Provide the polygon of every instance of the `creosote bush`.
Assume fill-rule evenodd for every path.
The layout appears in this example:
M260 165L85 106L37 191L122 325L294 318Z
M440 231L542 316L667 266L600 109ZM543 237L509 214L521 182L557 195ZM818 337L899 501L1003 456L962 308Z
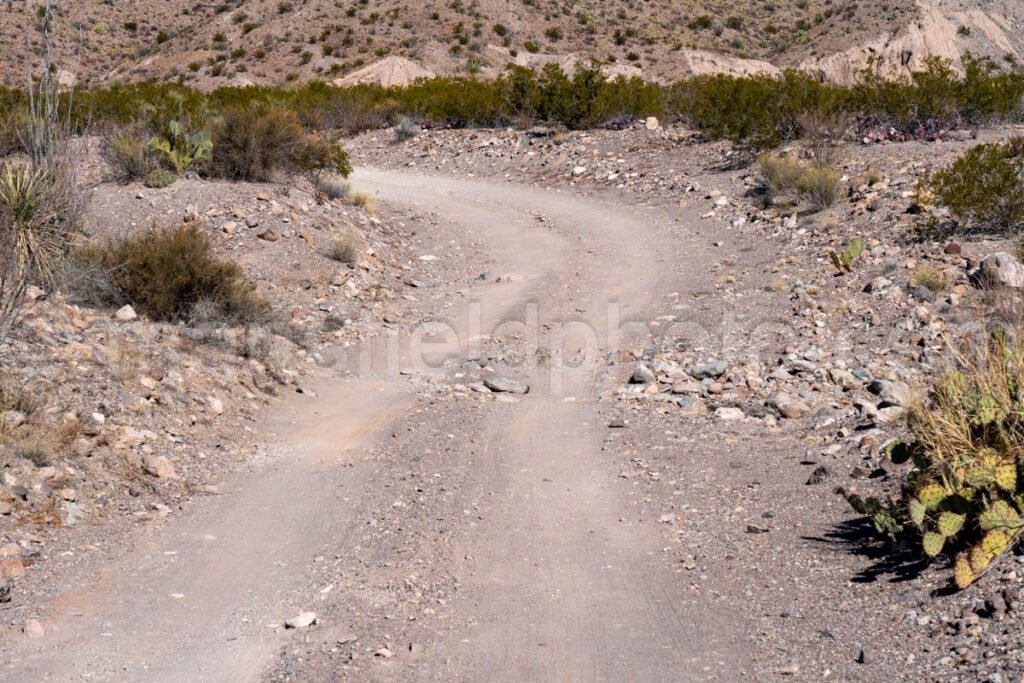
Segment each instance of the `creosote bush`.
M971 148L949 166L935 173L927 187L957 220L964 231L999 233L1018 233L1024 224L1024 138L1014 138L1004 143L982 144Z
M233 108L226 110L213 126L213 156L209 171L216 176L234 180L271 181L281 172L305 173L326 171L345 177L352 171L346 154L339 144L314 133L307 133L295 112L281 109L266 111L244 108Z
M954 558L954 580L961 589L974 582L1017 543L1024 528L1024 477L1020 476L1024 459L1024 339L1021 328L1002 328L991 333L984 341L963 344L956 365L933 388L927 400L912 409L908 422L910 440L889 445L888 456L896 463L911 462L913 466L903 484L900 498L883 501L838 489L858 511L871 517L878 531L894 538L907 537L917 540L924 555L933 558L943 556Z
M213 254L210 242L197 223L191 222L174 228L164 229L153 227L106 246L89 248L79 256L83 261L106 272L124 301L131 303L136 309L155 320L178 322L215 321L230 323L245 323L261 321L269 316L269 305L256 295L254 285L248 281L238 264L216 258Z

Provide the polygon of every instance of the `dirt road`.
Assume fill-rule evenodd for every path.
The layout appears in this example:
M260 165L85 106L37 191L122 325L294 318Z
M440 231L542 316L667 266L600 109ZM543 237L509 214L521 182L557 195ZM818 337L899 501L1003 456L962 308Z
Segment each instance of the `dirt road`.
M445 500L446 509L474 511L451 521L444 544L423 540L416 547L424 576L454 562L472 563L472 571L459 572L457 601L447 604L446 623L434 629L430 650L416 654L414 669L388 662L396 648L380 654L381 666L351 674L352 680L652 681L735 680L746 656L730 606L688 591L663 555L661 529L633 522L642 497L608 460L602 447L608 431L595 398L613 382L605 358L622 346L619 330L642 342L648 322L666 291L698 292L705 276L696 268L680 273L681 257L698 248L695 238L653 207L616 207L586 198L518 186L362 170L352 183L386 202L436 214L450 229L449 240L474 240L488 257L487 268L503 282L451 283L446 308L431 319L455 339L439 365L404 339L418 326L404 322L397 363L370 362L371 373L354 376L359 354L339 354L339 365L315 387L317 396L298 396L268 422L269 462L219 496L200 498L163 528L139 539L78 590L57 600L43 639L22 642L4 675L5 680L253 681L267 674L279 649L332 623L299 632L283 630L281 624L331 593L331 600L345 601L344 590L320 579L360 574L368 585L390 562L369 566L360 552L375 553L362 526L369 515L396 506L390 484L414 466L380 445L421 400L409 375L457 372L459 361L480 356L480 347L526 362L496 363L501 375L530 385L529 394L489 401L465 421L480 430L471 441L443 438L416 444L423 454L446 453L440 477L459 480ZM334 680L344 672L314 663L295 680ZM436 408L449 420L462 420L458 402ZM364 615L363 629L400 629ZM436 521L409 515L405 523L425 529Z

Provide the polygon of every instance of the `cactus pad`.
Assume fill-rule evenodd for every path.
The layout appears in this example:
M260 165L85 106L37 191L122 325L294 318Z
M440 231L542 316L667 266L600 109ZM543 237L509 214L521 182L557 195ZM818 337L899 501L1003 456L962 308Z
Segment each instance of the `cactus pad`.
M1022 521L1016 511L1005 501L1000 500L994 502L989 509L981 513L978 519L980 527L985 531L1001 528L1017 528L1022 525Z
M977 578L968 559L962 555L956 559L954 566L954 579L956 584L959 589L963 589L970 585Z
M923 537L923 547L925 554L930 557L934 557L940 554L943 548L946 539L943 535L932 532L926 532Z
M1009 460L998 464L995 469L995 484L1004 491L1013 492L1017 489L1017 467L1015 462Z
M943 512L939 517L937 525L939 533L945 538L953 537L963 528L965 520L965 515L949 512Z
M919 528L923 526L926 513L926 508L922 502L916 498L910 498L908 505L911 521Z
M936 484L929 484L922 487L918 492L918 498L927 510L935 510L947 498L947 491L942 487Z

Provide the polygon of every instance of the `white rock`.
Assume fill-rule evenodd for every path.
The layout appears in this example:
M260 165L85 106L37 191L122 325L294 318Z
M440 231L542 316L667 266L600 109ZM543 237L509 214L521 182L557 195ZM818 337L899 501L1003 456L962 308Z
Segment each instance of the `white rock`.
M116 312L114 316L118 321L127 322L136 320L138 317L136 312L131 305L125 305Z
M715 412L715 417L724 421L732 421L741 419L744 417L744 413L739 408L731 407L718 407Z
M313 624L317 623L317 615L313 612L303 612L296 616L290 619L285 622L285 627L289 629L299 629L306 628Z

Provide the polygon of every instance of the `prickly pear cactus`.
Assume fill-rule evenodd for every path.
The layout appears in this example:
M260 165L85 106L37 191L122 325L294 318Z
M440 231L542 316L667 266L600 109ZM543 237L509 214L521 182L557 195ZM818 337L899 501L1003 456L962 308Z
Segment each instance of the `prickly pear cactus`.
M1018 335L995 333L982 345L961 352L960 367L935 384L927 402L911 411L908 422L912 440L889 445L886 452L895 463L914 463L903 484L900 498L884 502L839 489L855 510L871 517L878 531L892 537L907 534L918 537L922 553L930 558L953 558L953 579L961 590L976 581L1024 537L1024 479L1020 476L1024 461L1024 330Z
M180 123L172 120L162 135L153 136L149 141L148 145L152 151L162 158L164 162L170 165L179 176L195 163L202 160L208 160L212 157L213 144L206 133L188 134L184 132Z
M862 255L864 248L864 243L861 238L855 237L850 240L844 250L840 252L834 250L830 250L829 257L839 274L845 274L852 271L854 263Z

